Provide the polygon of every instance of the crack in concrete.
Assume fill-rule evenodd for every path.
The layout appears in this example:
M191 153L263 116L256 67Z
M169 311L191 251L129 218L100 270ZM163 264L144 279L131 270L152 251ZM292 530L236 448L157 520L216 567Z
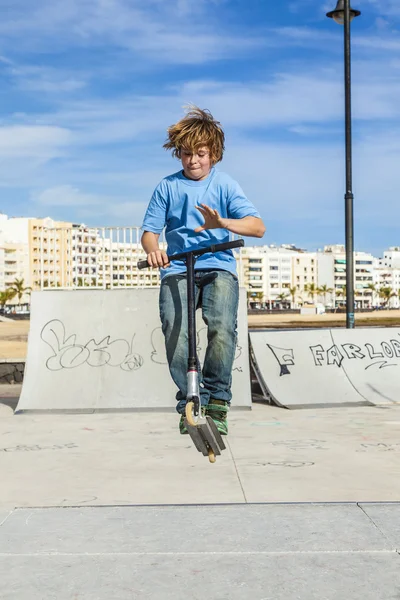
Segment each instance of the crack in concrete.
M14 511L14 509L13 509L11 510L10 510L8 514L1 520L0 521L0 527L2 526Z
M393 543L391 539L385 534L373 519L364 509L361 505L361 503L357 502L357 505L369 520L375 527L387 542L391 545L393 545ZM393 552L400 554L400 550L394 547Z
M233 454L232 449L230 445L229 441L227 438L226 443L226 444L229 449L234 466L236 473L242 492L246 505L248 502L244 488L239 473L235 458Z

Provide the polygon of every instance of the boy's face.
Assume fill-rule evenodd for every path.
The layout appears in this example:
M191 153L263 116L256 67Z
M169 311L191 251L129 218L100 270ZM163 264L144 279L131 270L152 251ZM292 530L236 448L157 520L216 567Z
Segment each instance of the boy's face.
M182 148L181 153L181 160L185 176L190 179L200 181L208 176L212 166L209 150L206 146L203 146L194 151Z

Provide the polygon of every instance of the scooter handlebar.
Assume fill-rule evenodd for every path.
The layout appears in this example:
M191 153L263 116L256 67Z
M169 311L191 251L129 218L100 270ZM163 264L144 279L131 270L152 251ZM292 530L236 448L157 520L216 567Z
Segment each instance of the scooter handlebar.
M212 245L206 248L203 248L196 250L190 252L195 256L199 256L208 253L213 253L227 250L244 246L244 239L240 239L234 241L217 244ZM177 254L168 256L169 261L174 260L182 260L186 257L189 252L185 252ZM137 269L144 269L149 267L147 260L142 260L137 263Z
M213 245L208 248L192 252L196 255L201 253L202 254L207 252L211 252L213 253L230 249L242 247L244 246L244 241L243 239L239 239L239 240L228 242ZM205 252L202 251L205 250Z

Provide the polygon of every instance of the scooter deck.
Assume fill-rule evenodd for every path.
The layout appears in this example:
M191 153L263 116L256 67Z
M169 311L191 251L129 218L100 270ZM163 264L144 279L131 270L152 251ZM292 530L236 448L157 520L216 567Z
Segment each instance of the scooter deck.
M226 447L220 433L211 417L207 416L205 417L207 418L199 420L199 423L195 426L189 425L186 418L184 419L185 425L192 440L197 450L207 457L209 446L216 456L221 455L221 453Z

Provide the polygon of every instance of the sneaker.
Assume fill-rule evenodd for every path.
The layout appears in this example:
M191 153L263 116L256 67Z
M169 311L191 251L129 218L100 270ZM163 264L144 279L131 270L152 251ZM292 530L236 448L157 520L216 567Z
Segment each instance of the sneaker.
M228 430L227 415L229 408L228 403L222 400L211 399L206 409L206 415L212 418L217 428L221 435L228 435Z

